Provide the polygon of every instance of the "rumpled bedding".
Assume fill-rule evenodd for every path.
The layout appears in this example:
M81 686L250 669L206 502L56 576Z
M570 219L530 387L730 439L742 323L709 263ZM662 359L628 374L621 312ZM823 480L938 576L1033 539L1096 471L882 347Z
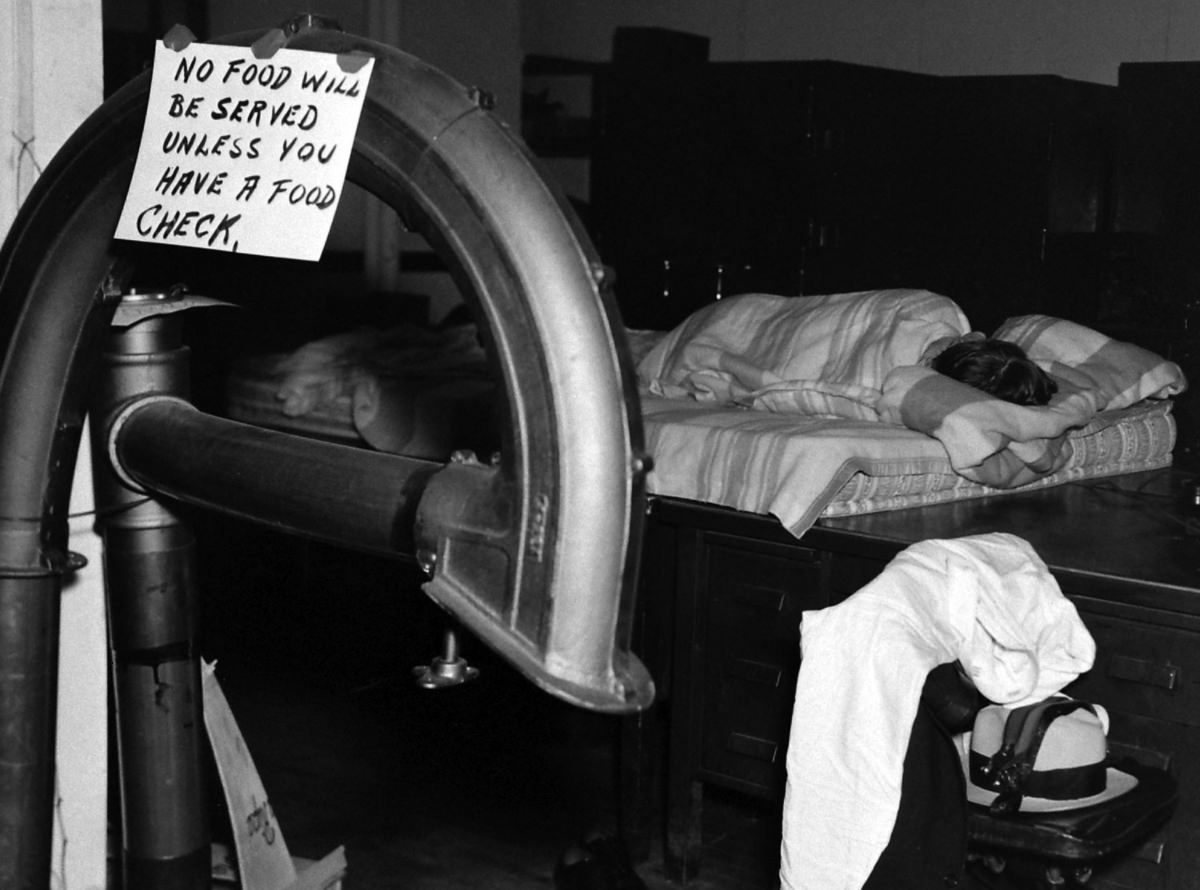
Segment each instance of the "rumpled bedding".
M878 420L877 402L886 377L893 368L918 364L934 343L947 343L969 331L968 320L952 300L925 290L882 290L807 297L747 294L715 302L694 313L664 337L638 364L638 373L652 395L723 402L774 412Z
M808 297L749 294L713 303L693 314L651 349L638 365L639 378L649 394L717 402L778 413L877 421L899 425L935 438L944 446L954 471L975 482L1001 489L1023 486L1056 472L1071 458L1067 435L1107 411L1121 409L1143 399L1162 399L1182 392L1187 385L1179 366L1138 346L1118 341L1073 322L1034 314L1008 320L992 336L1015 342L1056 380L1059 390L1048 406L1026 407L1006 402L931 370L925 363L956 339L972 334L961 309L946 297L920 290L886 290Z
M334 431L348 419L358 437L375 449L437 460L448 460L453 449L464 448L486 454L497 446L498 419L492 415L496 406L494 385L473 325L465 325L437 331L415 325L402 325L387 329L360 328L304 344L291 353L253 358L237 368L230 398L234 414L251 421L287 428L328 416L328 429ZM260 380L269 386L280 418L272 419L270 411L263 411L253 385Z

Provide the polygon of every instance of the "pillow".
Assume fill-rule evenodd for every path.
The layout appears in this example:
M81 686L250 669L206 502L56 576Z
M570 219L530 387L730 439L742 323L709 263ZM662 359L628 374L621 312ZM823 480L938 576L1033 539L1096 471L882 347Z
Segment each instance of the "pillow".
M1076 323L1043 315L1028 315L1007 319L993 336L1013 342L1022 347L1030 358L1054 377L1059 384L1060 394L1079 391L1091 394L1097 411L1123 408L1146 398L1164 398L1182 393L1187 387L1186 378L1177 364L1134 344L1112 339L1101 333Z

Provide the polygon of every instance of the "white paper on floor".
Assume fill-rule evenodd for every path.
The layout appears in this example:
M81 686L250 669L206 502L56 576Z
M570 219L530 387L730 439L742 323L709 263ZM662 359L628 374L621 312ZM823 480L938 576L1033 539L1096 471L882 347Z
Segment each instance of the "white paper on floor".
M232 823L238 876L243 890L338 890L346 869L344 847L339 847L316 863L300 862L291 856L248 748L215 675L215 663L202 662L203 711L206 728Z

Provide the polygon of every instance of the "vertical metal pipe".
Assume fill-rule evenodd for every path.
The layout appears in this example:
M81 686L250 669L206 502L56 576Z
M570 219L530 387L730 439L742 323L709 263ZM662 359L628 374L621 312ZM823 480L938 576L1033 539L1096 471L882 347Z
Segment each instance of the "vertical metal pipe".
M205 754L201 683L195 640L195 542L190 530L180 522L156 528L106 528L104 538L121 788L124 886L130 890L209 887L211 870L208 807L203 768Z
M0 721L0 798L5 804L0 810L0 887L39 890L50 875L53 784L52 756L55 738L60 584L58 572L21 572L0 568L0 713L17 718Z
M211 886L210 838L205 773L206 758L199 659L196 644L195 538L187 521L168 506L122 483L106 460L106 450L99 440L94 447L96 498L105 562L122 811L122 883L127 890L199 890ZM151 317L126 327L114 327L103 359L105 371L92 411L100 418L108 417L129 399L149 393L188 395L187 349L182 344L178 314Z

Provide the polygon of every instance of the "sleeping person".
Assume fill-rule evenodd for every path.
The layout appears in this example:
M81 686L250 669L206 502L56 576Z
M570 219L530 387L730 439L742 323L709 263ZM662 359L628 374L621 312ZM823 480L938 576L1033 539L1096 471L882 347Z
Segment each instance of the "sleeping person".
M979 389L998 398L1024 406L1046 405L1057 390L1057 385L1049 375L1029 358L1021 347L1009 341L993 338L972 338L968 336L950 346L935 356L928 364L933 370Z
M709 456L719 443L741 444L743 428L731 408L757 410L754 427L783 431L789 445L804 432L804 443L859 432L875 441L890 442L866 424L877 422L923 434L941 442L954 474L992 488L1012 488L1045 478L1062 468L1075 450L1068 445L1071 431L1084 429L1101 412L1125 409L1145 399L1163 399L1183 391L1187 383L1178 365L1134 344L1118 341L1068 320L1035 314L1007 319L990 337L973 331L965 314L951 299L927 291L897 289L804 297L755 294L735 296L704 306L657 340L636 365L644 413L664 420L653 429L656 464L665 465L664 427L689 424L712 434L700 446L680 435L677 458L689 449ZM784 449L746 444L750 460L777 461ZM706 472L680 458L672 470L676 477ZM687 400L710 403L714 411L688 409ZM767 413L789 415L778 424L767 418Z
M924 366L998 398L1022 406L1045 406L1057 390L1056 384L1016 343L971 331L967 318L951 299L928 291L896 289L801 297L760 294L738 295L701 308L660 339L638 360L639 379L650 395L721 402L778 412L872 420L879 419L880 398L892 373L899 368Z

